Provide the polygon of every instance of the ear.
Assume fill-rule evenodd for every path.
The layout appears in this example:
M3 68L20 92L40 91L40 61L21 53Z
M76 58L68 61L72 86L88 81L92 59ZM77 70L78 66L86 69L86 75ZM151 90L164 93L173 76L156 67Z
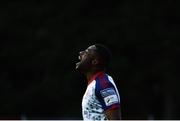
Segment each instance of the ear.
M96 65L100 62L96 59L92 60L92 65Z

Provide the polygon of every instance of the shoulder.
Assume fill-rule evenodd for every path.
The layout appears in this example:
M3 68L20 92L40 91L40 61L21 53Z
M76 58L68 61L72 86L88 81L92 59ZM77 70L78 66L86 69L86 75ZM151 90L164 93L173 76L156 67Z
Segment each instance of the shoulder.
M101 89L105 89L113 86L114 81L113 81L112 77L107 74L102 74L98 76L98 78L97 76L95 80L96 84L96 88Z
M104 74L99 76L98 76L95 81L96 81L95 89L95 93L97 98L100 102L101 103L104 110L111 109L113 109L119 107L120 101L119 94L117 89L111 76L107 75L108 74Z

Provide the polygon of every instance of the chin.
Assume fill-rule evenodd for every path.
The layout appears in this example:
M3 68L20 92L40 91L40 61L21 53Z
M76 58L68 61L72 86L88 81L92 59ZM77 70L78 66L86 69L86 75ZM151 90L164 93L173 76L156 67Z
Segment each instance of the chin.
M77 64L76 62L76 70L79 70L80 68L79 69L80 63L79 61Z
M79 67L76 66L75 69L78 70L79 70Z

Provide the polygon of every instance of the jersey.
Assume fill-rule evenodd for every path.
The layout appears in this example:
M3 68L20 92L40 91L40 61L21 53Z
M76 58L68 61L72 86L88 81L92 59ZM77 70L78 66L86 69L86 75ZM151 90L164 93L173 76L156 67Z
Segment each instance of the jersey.
M118 90L111 76L108 75L102 72L100 72L95 75L90 83L91 84L88 84L87 88L82 100L82 111L83 119L86 120L107 120L106 116L104 113L105 110L119 108L120 106L120 98Z

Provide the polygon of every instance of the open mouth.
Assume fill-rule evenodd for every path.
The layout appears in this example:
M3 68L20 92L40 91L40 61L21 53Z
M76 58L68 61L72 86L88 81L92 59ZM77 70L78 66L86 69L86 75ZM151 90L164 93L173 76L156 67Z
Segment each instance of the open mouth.
M77 62L76 65L77 66L81 63L79 62Z
M76 67L77 69L82 60L82 58L79 54L78 58L79 62L76 63Z

